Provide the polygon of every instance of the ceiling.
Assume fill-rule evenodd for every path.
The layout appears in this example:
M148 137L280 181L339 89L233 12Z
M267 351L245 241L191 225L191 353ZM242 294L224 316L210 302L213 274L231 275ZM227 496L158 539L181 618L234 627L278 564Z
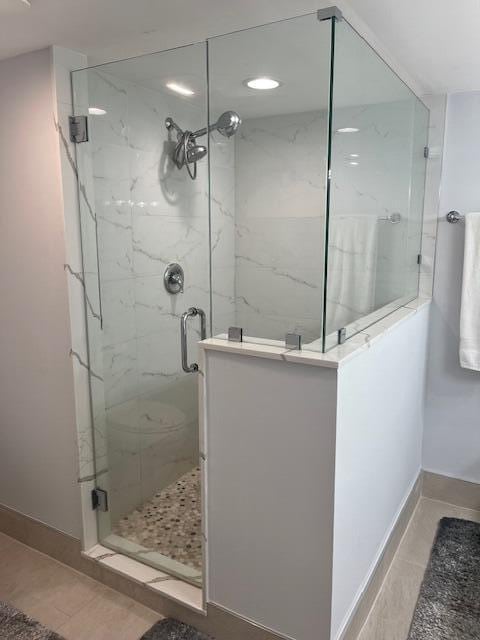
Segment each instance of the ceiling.
M332 3L322 0L191 0L32 0L30 10L19 0L0 0L0 59L54 44L84 52L96 63L123 58L202 40L207 37L309 12ZM480 0L401 0L338 0L337 4L354 25L416 90L426 93L480 90Z
M210 39L208 48L209 102L213 115L232 109L238 112L243 119L306 112L327 111L329 96L331 31L329 21L319 22L315 14L310 13L301 17L262 26ZM109 111L108 94L104 97L103 84L97 80L99 74L109 82L122 86L125 81L146 88L158 91L201 109L206 106L206 46L202 43L110 63L77 72L79 87L85 86L85 74L89 75L89 100L97 106ZM368 44L344 21L337 26L335 52L334 99L335 108L392 102L409 102L413 109L414 95L390 68L379 58ZM273 91L255 91L246 86L246 80L262 76L272 77L280 81L280 86ZM193 90L192 96L180 97L167 88L171 81Z

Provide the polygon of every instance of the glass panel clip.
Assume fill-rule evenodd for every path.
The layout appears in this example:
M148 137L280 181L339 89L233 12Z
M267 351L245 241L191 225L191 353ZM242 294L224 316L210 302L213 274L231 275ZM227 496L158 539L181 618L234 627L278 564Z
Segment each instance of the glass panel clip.
M301 350L301 335L293 333L287 333L286 335L285 342L285 346L287 349L296 350Z
M229 327L228 332L228 340L234 342L242 342L243 340L243 328L239 327Z

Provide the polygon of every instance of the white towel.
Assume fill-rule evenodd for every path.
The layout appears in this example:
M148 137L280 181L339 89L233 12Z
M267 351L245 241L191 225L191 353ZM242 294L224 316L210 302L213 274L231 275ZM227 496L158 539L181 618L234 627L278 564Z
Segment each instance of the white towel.
M460 364L464 368L480 371L480 212L465 214L465 243L460 322Z
M327 299L326 328L328 334L349 324L359 318L373 311L376 277L377 245L377 231L378 225L377 218L373 216L349 216L331 217L330 228L327 291Z

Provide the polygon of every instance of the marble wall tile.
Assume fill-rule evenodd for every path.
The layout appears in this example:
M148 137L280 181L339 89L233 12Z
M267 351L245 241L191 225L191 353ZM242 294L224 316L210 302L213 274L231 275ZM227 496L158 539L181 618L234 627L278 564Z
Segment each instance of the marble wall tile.
M404 296L406 291L412 290L412 298L416 293L418 274L417 256L420 251L419 225L421 220L421 210L415 200L422 196L424 163L423 150L425 143L425 135L414 135L417 121L414 100L401 101L368 105L351 108L339 108L335 109L334 126L332 177L331 216L364 216L375 220L397 213L401 214L401 223L394 225L378 220L376 244L377 257L374 280L368 280L365 286L373 286L374 293L371 302L371 310ZM337 285L329 288L341 292L342 300L327 300L327 316L335 317L334 307L340 302L346 309L350 306L348 286L344 292ZM341 133L337 130L345 126L356 127L359 132ZM329 280L341 278L341 274L333 274L329 263ZM419 176L418 183L421 189L415 188L414 174ZM343 315L342 325L349 324L347 316ZM418 236L412 235L412 229L417 229ZM329 332L340 327L327 327ZM356 320L359 314L353 314L351 319ZM412 218L416 218L418 222L412 225Z
M278 321L283 315L312 330L312 319L321 317L321 309L325 223L323 207L325 203L325 114L292 114L245 121L235 142L235 310L236 324L248 326L255 336L261 324L264 337L283 339L287 325ZM425 171L423 118L416 118L415 101L406 101L335 109L335 130L344 126L358 127L359 131L353 134L335 133L333 143L332 190L330 213L335 219L351 216L367 216L375 219L398 213L403 217L400 224L378 223L376 245L375 272L372 276L374 294L371 303L374 308L387 304L394 299L417 295L418 271L417 256L429 224L422 229L421 216ZM212 165L213 191L224 177L225 167ZM329 280L346 274L336 274L330 259ZM269 332L265 318L276 318ZM216 272L217 259L213 261L213 279ZM330 307L340 301L329 300Z
M106 110L106 115L91 117L91 141L81 148L81 179L84 183L83 234L87 264L92 276L90 286L102 295L97 298L102 314L101 331L92 327L99 380L94 380L92 391L97 439L104 442L102 464L109 472L101 478L111 493L112 516L116 518L135 507L164 486L159 483L175 479L196 462L197 408L190 389L186 389L180 359L180 315L191 305L209 309L209 238L207 162L198 164L198 178L193 182L173 165L170 156L172 145L164 125L166 116L173 115L181 125L197 128L204 124L201 111L170 95L134 84L116 73L95 70L88 74L87 89L90 103ZM178 296L170 296L163 286L163 272L170 262L180 262L185 270L185 292ZM193 321L189 328L189 356L194 359L200 329ZM169 419L176 413L183 416L180 425L172 425ZM227 254L221 229L218 240L219 251ZM230 265L235 260L230 251ZM229 231L233 239L233 223ZM122 464L126 470L122 480Z
M183 296L172 296L167 293L164 287L163 274L136 277L134 281L135 319L136 334L138 338L160 332L164 335L167 343L178 333L180 317L184 310Z
M323 255L325 216L326 149L326 118L324 113L313 112L252 119L244 122L235 143L235 286L236 324L243 326L247 334L282 340L293 327L308 325L308 335L319 328L323 293Z
M104 336L103 341L105 347L116 343L129 341L134 339L137 335L135 308L135 281L131 278L127 279L121 279L103 282L101 291L102 301L103 332Z
M103 348L103 359L105 406L108 408L132 398L136 396L138 380L137 369L137 340L131 340L126 342L118 343L107 346Z
M235 164L237 136L227 140L218 133L213 133L210 140L210 165L211 169L210 192L211 244L212 251L211 255L212 321L213 335L227 331L228 327L237 324L237 319L235 293L235 240L236 218L235 200L236 186Z
M100 278L102 282L133 277L134 262L132 217L130 212L125 213L119 207L114 210L110 210L110 215L97 216L98 234L98 254ZM122 215L115 215L121 210Z
M172 383L183 375L181 371L180 362L180 349L179 340L172 344L166 344L164 334L159 333L137 339L137 345L138 389L141 394L152 391L158 391L164 386Z
M236 215L239 219L254 217L316 217L324 214L324 199L326 175L325 166L326 144L326 121L325 114L320 112L311 112L304 114L292 114L247 120L243 122L236 141Z
M202 267L208 272L208 218L167 218L155 216L136 216L133 223L133 256L135 274L139 276L163 274L166 266L171 262L180 262L185 269L190 269L192 273Z

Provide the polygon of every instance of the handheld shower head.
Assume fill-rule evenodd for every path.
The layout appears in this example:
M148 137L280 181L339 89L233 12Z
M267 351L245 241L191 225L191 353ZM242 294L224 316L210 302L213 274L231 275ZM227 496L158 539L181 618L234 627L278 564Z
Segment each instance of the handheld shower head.
M186 158L187 156L187 162L191 163L196 162L200 160L207 155L207 147L200 145L189 146L187 150Z

